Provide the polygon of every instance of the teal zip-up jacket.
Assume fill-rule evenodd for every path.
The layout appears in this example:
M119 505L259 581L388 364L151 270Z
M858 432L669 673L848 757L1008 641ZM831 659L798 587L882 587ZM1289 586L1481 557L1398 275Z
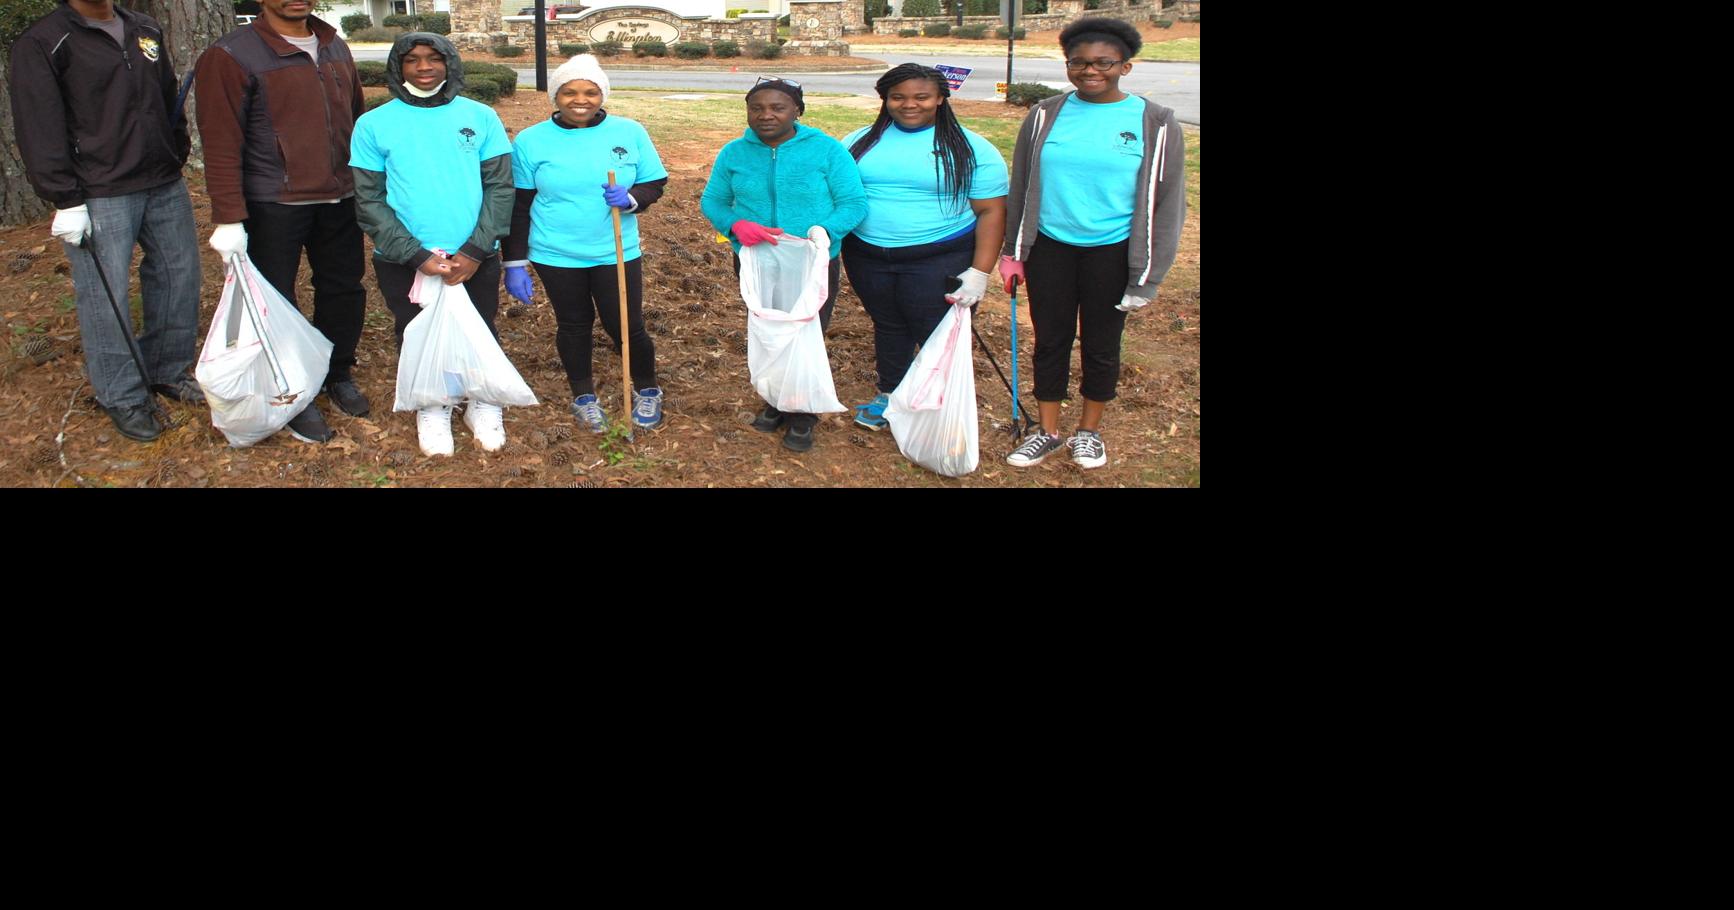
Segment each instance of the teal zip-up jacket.
M719 233L728 238L737 255L742 244L729 232L736 221L745 220L803 237L814 223L823 227L831 238L829 257L838 256L843 238L864 219L868 204L855 160L839 142L815 128L795 124L795 134L774 149L764 144L749 126L742 137L725 145L717 157L701 200L701 209Z

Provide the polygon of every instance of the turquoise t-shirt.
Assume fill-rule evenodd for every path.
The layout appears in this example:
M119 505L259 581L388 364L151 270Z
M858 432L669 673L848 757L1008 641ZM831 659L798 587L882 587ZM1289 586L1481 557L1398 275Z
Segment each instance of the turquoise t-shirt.
M948 187L942 187L943 167L935 168L934 127L906 133L893 122L858 163L868 202L867 216L852 233L869 244L884 247L901 247L931 243L953 236L974 225L976 218L967 201L953 199ZM963 130L976 159L968 199L985 199L1008 194L1008 171L1002 156L992 144L972 131ZM870 127L863 127L844 138L842 145L850 148Z
M411 106L396 98L357 119L352 136L350 160L351 166L386 173L387 203L400 222L427 249L440 249L452 255L468 240L478 224L483 197L481 162L512 152L510 142L498 115L488 106L460 96L447 104L430 108Z
M1065 101L1041 150L1041 194L1038 226L1041 232L1059 241L1078 246L1104 246L1125 240L1130 236L1137 180L1145 150L1143 131L1145 100L1134 95L1108 105L1082 101L1074 94Z
M540 264L581 269L616 263L611 213L602 193L608 171L614 170L616 183L628 186L669 176L644 128L635 121L610 114L593 127L567 130L549 119L521 131L513 145L513 174L515 187L538 191L531 209L528 259ZM622 244L627 261L640 257L637 215L621 213Z

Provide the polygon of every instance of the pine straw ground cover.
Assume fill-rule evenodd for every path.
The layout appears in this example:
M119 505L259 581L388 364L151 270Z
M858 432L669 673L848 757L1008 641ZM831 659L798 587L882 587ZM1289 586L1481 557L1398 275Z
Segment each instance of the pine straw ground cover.
M325 446L300 443L283 432L248 449L234 450L211 425L207 408L165 402L176 424L154 442L140 445L118 436L84 383L68 261L44 222L0 231L0 328L9 343L0 376L0 486L193 487L1035 487L1200 486L1201 328L1199 242L1200 133L1187 130L1190 208L1179 258L1156 302L1130 317L1125 338L1120 393L1103 426L1111 464L1087 473L1056 457L1030 470L1009 469L1000 459L1012 446L1009 396L984 357L975 349L982 457L979 469L965 478L942 478L904 460L890 434L857 429L850 414L828 415L818 424L815 449L799 456L780 447L780 434L760 434L747 424L760 405L747 380L746 321L726 244L719 243L697 204L716 151L744 129L744 109L738 97L620 91L610 98L610 111L644 122L672 174L668 192L641 222L647 319L667 400L665 425L622 446L576 430L567 408L570 397L554 346L555 320L537 284L538 306L503 305L497 321L503 347L543 404L505 412L509 445L502 453L483 453L455 418L456 457L427 459L418 450L413 414L391 412L396 366L388 314L369 274L369 302L356 379L375 405L370 419L352 418L319 401L337 437ZM840 399L851 406L874 395L872 325L845 280L826 342ZM814 98L804 122L837 137L871 121L876 102L859 98ZM202 243L212 228L200 173L189 169L204 267L201 342L223 285L218 256ZM960 117L1009 153L1022 112L993 102L959 102ZM595 365L599 396L615 420L621 417L620 360L598 324ZM1004 367L1009 349L1008 300L995 288L981 306L976 326ZM545 95L521 92L495 106L510 130L523 129L547 115ZM1028 404L1033 337L1024 300L1018 310L1024 398ZM303 265L298 297L310 310L311 284ZM1074 398L1063 411L1062 429L1074 426L1078 405Z

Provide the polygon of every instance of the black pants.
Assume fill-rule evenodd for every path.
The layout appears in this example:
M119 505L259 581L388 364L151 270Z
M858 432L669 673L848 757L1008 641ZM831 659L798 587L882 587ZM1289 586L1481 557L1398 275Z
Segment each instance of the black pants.
M305 248L314 288L312 323L333 345L327 382L350 380L362 331L366 296L362 283L365 272L363 236L356 219L353 198L325 204L297 205L248 201L249 218L244 223L248 236L248 255L263 277L289 301L296 302L295 285L302 252Z
M935 243L892 248L871 245L850 234L844 239L842 257L853 287L874 324L877 391L890 394L902 380L914 358L917 346L925 343L952 305L943 298L962 284L955 276L972 266L976 236L973 230L960 237Z
M373 261L377 281L387 306L395 320L394 330L397 347L401 349L404 329L421 311L421 307L409 300L409 292L419 275L416 269L404 264L387 262L375 257ZM497 341L498 333L494 324L500 292L500 259L496 253L483 261L474 275L463 284L475 308Z
M1126 288L1128 241L1097 247L1071 246L1039 233L1026 264L1029 309L1036 336L1034 397L1039 401L1058 402L1066 398L1070 359L1074 338L1081 338L1082 396L1103 403L1115 399L1120 367L1121 338L1127 314L1117 309Z
M592 372L593 323L598 316L618 355L621 349L619 319L619 282L615 264L583 268L558 267L535 263L535 268L548 294L557 318L556 346L574 397L595 393ZM642 256L627 262L625 268L632 381L635 389L640 391L657 386L654 344L645 328L642 306L642 260Z
M833 314L836 299L838 294L841 274L841 257L831 257L828 266L828 292L826 300L819 313L822 332L827 330ZM817 415L805 413L788 412L785 425L811 427L817 423ZM740 270L740 259L737 253L733 258L734 272L738 280ZM771 412L776 409L767 407Z

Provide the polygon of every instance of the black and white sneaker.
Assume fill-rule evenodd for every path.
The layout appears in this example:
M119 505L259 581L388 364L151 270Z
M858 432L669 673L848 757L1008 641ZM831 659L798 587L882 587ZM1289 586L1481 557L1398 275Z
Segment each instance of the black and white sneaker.
M287 428L293 437L304 442L319 444L328 442L334 434L325 421L318 408L310 402L306 408L288 423Z
M1082 468L1091 469L1103 466L1107 463L1105 445L1098 432L1080 428L1074 436L1067 440L1073 462Z
M1006 463L1012 466L1021 467L1038 465L1050 454L1058 450L1063 443L1058 435L1049 435L1039 429L1027 437L1006 459Z

